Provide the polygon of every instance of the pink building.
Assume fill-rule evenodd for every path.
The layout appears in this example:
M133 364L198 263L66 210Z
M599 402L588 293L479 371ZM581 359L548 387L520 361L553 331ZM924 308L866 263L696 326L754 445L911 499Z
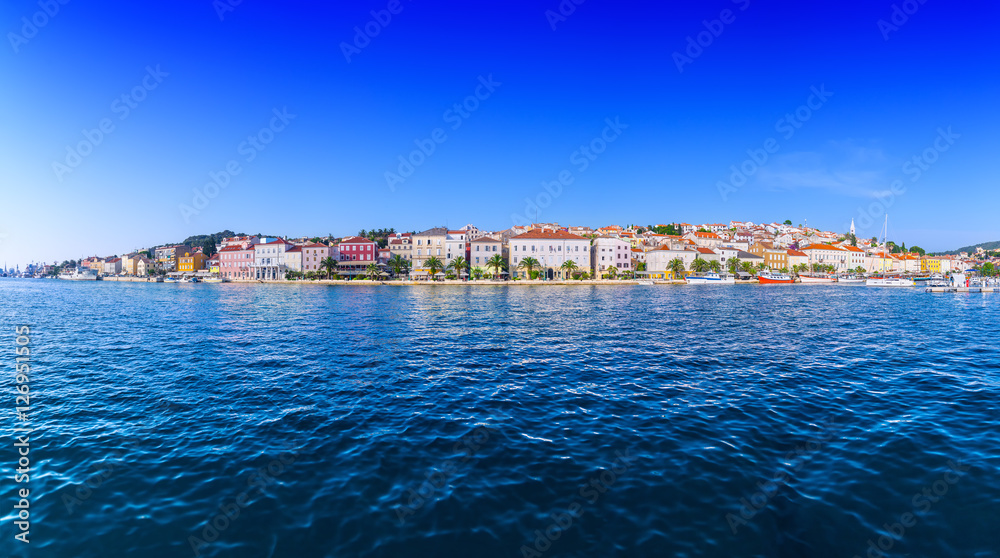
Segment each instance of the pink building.
M254 246L258 240L257 238L249 238L245 237L239 244L232 244L218 251L220 276L232 280L250 280L253 276L254 252L255 254Z
M302 253L302 267L301 271L305 273L312 271L319 273L321 270L322 261L330 256L330 247L326 245L318 243L309 243L301 247Z

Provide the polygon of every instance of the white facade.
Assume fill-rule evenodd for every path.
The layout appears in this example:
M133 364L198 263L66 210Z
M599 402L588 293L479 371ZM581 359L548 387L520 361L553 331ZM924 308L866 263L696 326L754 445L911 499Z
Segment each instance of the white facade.
M684 264L684 269L687 271L698 254L695 250L684 250L659 248L647 252L646 256L647 272L656 273L670 273L669 264L673 259L677 258L681 259Z
M285 252L294 246L281 239L274 239L262 238L261 243L254 245L254 278L261 280L272 280L283 279L287 267L285 263Z
M820 244L807 246L799 249L809 257L809 262L810 268L813 264L832 265L837 272L843 272L848 270L849 262L848 251L838 247Z
M496 255L503 255L502 242L493 238L484 236L473 240L470 244L471 247L469 259L471 268L480 267L485 270L486 263Z
M580 271L591 270L590 243L588 239L562 231L536 229L511 238L509 242L508 265L512 277L525 277L525 270L519 266L526 257L532 257L540 263L536 271L542 271L546 278L566 277L566 273L561 267L567 260L572 260Z

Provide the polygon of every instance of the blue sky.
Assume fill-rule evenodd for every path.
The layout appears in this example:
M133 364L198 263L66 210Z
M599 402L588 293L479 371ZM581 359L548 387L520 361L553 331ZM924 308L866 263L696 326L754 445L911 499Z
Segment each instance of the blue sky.
M650 2L567 1L452 3L365 1L315 7L312 2L192 1L154 4L9 0L0 6L0 64L3 131L0 135L0 264L114 254L223 229L293 235L350 235L363 228L393 227L401 231L467 224L498 230L534 215L532 204L540 204L537 220L586 225L790 220L840 231L854 218L861 234L875 235L888 211L891 238L934 251L1000 238L994 161L1000 144L996 99L1000 93L1000 50L994 38L1000 8L995 2L821 3L816 5L720 0L673 8ZM419 163L400 173L400 157Z

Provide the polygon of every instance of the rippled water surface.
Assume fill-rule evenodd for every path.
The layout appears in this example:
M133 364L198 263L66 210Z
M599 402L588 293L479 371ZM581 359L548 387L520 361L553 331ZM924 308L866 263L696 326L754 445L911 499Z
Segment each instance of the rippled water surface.
M1 555L44 557L170 556L310 557L725 556L1000 556L1000 360L996 344L1000 294L926 294L916 289L884 290L840 286L568 287L333 287L313 285L158 284L2 279L0 283L0 350L8 376L3 415L7 433L14 427L14 325L31 325L31 543L14 542L13 511L17 455L12 436L4 443Z

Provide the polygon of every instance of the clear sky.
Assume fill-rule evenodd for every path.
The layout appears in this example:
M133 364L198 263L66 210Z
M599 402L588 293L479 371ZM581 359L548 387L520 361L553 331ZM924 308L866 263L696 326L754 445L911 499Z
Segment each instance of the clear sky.
M365 0L353 2L253 1L108 2L7 0L0 5L0 112L0 260L13 264L115 254L219 230L290 235L348 235L368 227L418 231L438 225L505 229L520 219L587 225L786 220L843 232L854 217L861 235L876 235L888 211L890 238L935 251L1000 238L996 163L1000 145L1000 47L995 39L1000 12L997 2L766 2L754 0L662 3L595 0L447 2ZM542 205L537 216L525 200Z

